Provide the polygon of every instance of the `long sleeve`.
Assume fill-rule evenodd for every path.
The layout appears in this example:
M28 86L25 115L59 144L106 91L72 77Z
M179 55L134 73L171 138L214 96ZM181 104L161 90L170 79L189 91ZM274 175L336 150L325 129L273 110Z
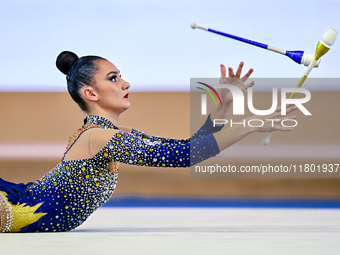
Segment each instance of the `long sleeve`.
M144 133L143 132L136 129L132 129L132 134L140 138L141 139L147 140L150 142L160 142L165 143L180 144L184 144L201 137L201 136L211 134L219 131L225 126L223 125L214 127L209 114L205 122L201 127L191 138L187 139L172 139L149 135Z
M99 157L103 160L109 162L114 161L127 164L158 167L188 167L218 154L219 150L216 140L212 134L204 135L197 139L180 144L163 141L151 141L129 133L121 131L118 131L95 157Z
M193 140L205 135L212 134L221 130L224 126L225 125L219 126L214 127L211 118L210 119L211 114L210 113L205 122L201 127L190 139Z

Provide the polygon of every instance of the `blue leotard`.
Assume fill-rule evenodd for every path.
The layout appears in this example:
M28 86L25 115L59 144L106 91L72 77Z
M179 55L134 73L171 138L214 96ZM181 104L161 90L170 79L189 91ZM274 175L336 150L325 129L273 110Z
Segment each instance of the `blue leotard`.
M212 133L219 131L222 127L214 127L208 115L207 122L189 139L177 140L147 135L135 129L130 133L119 130L93 158L65 161L63 157L56 167L55 167L36 182L25 184L13 184L0 179L0 232L21 232L66 231L71 230L82 224L95 210L108 201L115 189L118 178L118 173L109 171L108 167L110 162L117 162L141 166L164 167L189 167L219 153L218 146ZM83 127L76 132L74 136L70 138L70 142L65 152L64 156L74 143L83 132L91 128L118 129L113 123L103 117L88 115L84 121Z

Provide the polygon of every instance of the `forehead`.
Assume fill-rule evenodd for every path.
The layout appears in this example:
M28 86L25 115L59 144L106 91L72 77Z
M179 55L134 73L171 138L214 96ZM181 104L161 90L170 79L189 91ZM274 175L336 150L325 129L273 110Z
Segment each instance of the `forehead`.
M107 60L104 60L100 59L102 60L98 60L96 64L98 69L97 74L102 75L106 75L110 73L111 72L120 72L114 64Z

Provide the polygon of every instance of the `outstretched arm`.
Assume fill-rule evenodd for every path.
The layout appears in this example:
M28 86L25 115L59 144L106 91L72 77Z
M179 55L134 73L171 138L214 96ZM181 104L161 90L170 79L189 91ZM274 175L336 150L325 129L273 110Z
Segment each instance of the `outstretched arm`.
M115 161L123 163L143 166L166 167L189 167L216 155L221 151L242 139L251 133L256 132L263 132L279 130L290 132L291 128L281 127L278 121L273 124L265 119L274 119L283 120L280 117L280 108L270 116L256 116L257 119L261 118L265 124L261 127L254 128L252 127L230 127L214 134L204 135L194 140L181 144L174 144L166 142L151 142L129 133L110 129L107 130L103 129L93 130L91 138L91 151L100 151L95 155L100 161L109 162ZM286 111L289 113L297 109L295 106L290 106ZM286 119L296 118L294 117L283 117Z
M148 140L120 130L119 131L110 129L100 129L96 130L93 130L91 138L91 151L99 151L94 157L107 163L113 161L122 163L142 166L165 167L188 167L192 164L196 164L219 153L219 149L215 139L212 134L198 138L198 139L181 144L175 144L167 142L151 142Z
M209 115L204 123L195 134L188 139L172 139L149 135L144 133L143 132L136 129L131 128L131 133L138 137L142 139L148 140L151 142L163 142L175 144L183 144L196 139L199 138L204 135L208 135L219 131L223 128L223 125L214 127L213 123L211 119L211 115Z

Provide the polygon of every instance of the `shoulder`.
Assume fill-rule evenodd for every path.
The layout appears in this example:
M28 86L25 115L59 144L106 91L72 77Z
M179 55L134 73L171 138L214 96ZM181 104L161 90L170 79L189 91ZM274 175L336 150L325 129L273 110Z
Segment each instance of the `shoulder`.
M119 132L122 130L110 129L94 128L96 129L93 129L90 135L90 141L91 151L98 151L102 148Z
M109 141L107 140L109 140L119 132L121 132L121 130L113 129L107 129L97 128L92 130L91 137L90 136L91 142Z
M118 127L119 129L125 132L131 133L132 132L132 128L131 127L119 126Z

